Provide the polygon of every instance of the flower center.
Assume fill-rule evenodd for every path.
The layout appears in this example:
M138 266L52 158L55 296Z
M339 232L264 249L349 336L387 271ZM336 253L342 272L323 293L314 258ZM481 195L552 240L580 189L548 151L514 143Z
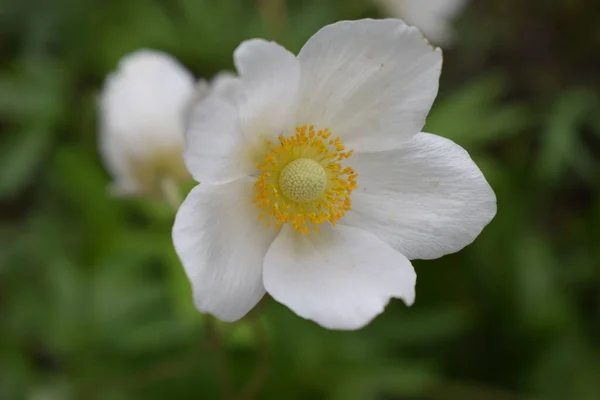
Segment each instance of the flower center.
M317 162L308 158L300 158L286 165L281 172L279 178L279 184L282 194L292 201L299 203L309 203L319 198L323 193L327 184L327 175L324 168Z
M256 165L260 173L255 184L257 191L255 201L260 212L259 219L265 219L267 227L273 224L276 230L288 222L297 231L306 234L312 231L318 231L318 224L328 222L334 225L351 207L350 194L356 187L356 175L351 167L342 167L341 162L353 155L351 150L345 152L345 147L339 138L332 139L329 129L315 131L313 126L297 127L295 134L287 137L280 136L277 144L267 141L269 148L261 162Z

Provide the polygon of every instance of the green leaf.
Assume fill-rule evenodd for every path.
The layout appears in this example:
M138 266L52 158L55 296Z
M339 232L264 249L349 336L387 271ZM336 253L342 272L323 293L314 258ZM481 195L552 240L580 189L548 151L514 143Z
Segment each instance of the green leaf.
M550 246L534 233L528 233L519 239L519 245L514 248L516 255L515 271L516 277L516 303L522 322L529 332L538 332L542 331L547 333L564 330L574 323L572 319L573 312L568 299L565 295L565 288L561 286L558 273L562 266L558 263L557 258Z
M536 164L536 175L539 180L546 183L556 182L569 169L575 170L581 176L590 180L594 178L595 164L594 160L588 149L583 144L580 133L580 129L590 118L591 112L597 103L594 94L586 90L573 89L563 93L555 102L552 111L548 116L541 140L541 147Z
M600 391L600 366L598 348L590 346L577 332L571 332L548 346L530 371L530 377L524 379L534 393L539 394L541 399L550 400L577 399L582 400L596 400Z
M463 146L470 147L484 145L498 140L516 136L534 121L528 108L523 103L512 103L504 104L501 99L505 94L507 84L500 76L487 76L474 81L450 96L438 100L428 117L425 131L437 134L448 138Z
M84 228L88 236L86 244L91 245L94 251L99 252L118 238L121 227L121 212L116 201L109 196L107 189L107 180L100 166L95 161L91 154L77 148L64 146L56 155L52 163L51 176L52 187L64 201L72 207L73 214L85 224Z
M64 112L66 101L65 89L67 82L65 68L47 60L31 58L17 61L12 65L13 69L0 75L0 116L19 123L49 125L55 123Z
M25 186L30 183L32 178L36 171L42 163L48 152L53 140L53 136L50 130L40 126L33 126L21 130L17 133L7 135L1 143L0 152L0 198L4 198L14 196Z

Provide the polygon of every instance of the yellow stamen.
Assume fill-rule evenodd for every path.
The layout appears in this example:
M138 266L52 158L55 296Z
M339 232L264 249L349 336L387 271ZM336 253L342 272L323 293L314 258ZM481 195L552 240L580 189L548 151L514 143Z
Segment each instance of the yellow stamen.
M266 219L266 226L274 225L275 229L279 229L283 223L289 223L298 231L307 235L311 230L318 231L318 224L328 222L334 225L351 207L350 194L356 187L356 175L350 167L342 167L341 162L352 155L352 150L346 151L340 138L330 139L332 133L327 129L315 132L314 127L303 126L296 128L295 134L287 138L280 136L278 144L274 145L268 140L269 149L264 156L263 161L256 166L261 172L255 185L257 192L255 200L260 211L259 219Z

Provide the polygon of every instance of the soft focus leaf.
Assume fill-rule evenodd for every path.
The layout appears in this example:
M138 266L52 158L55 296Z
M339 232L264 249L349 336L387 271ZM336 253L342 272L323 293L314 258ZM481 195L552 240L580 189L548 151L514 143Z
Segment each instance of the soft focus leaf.
M600 398L600 246L600 119L597 3L590 0L531 2L516 0L471 1L453 21L456 31L454 46L443 46L444 62L439 94L424 130L449 138L467 149L497 194L498 214L470 246L435 260L412 260L418 275L415 304L410 308L395 299L371 324L357 332L327 331L267 297L246 318L234 324L217 322L212 336L211 319L195 310L190 284L172 246L171 231L175 210L160 199L111 197L107 192L109 178L97 150L97 96L106 78L126 52L149 47L172 53L199 78L209 78L224 69L233 70L233 51L243 40L260 37L280 42L296 54L311 35L326 24L340 20L380 16L384 9L372 0L3 0L0 7L0 328L0 400L222 399L465 400L595 400ZM195 183L181 187L182 199Z
M36 171L44 161L48 154L49 148L52 143L52 134L43 127L36 126L21 130L17 133L11 134L2 138L2 146L0 149L0 198L9 197L14 195L26 185L30 183L32 178Z
M498 140L516 136L526 127L533 123L532 116L524 104L514 103L500 104L506 87L506 82L500 77L493 75L476 80L449 96L438 100L427 120L427 124L424 130L433 133L446 137L464 146L469 147L488 144Z
M593 95L586 90L572 90L563 93L561 97L556 101L548 118L546 128L542 140L542 145L537 166L537 173L540 179L545 182L554 182L571 167L582 176L591 180L595 166L592 156L577 133L589 115L592 108L595 104Z
M566 288L559 280L559 270L565 266L560 265L551 248L540 238L533 235L522 237L515 248L517 284L516 290L517 298L515 299L524 323L530 331L543 330L560 330L570 326L573 322L570 316L568 299L566 297Z

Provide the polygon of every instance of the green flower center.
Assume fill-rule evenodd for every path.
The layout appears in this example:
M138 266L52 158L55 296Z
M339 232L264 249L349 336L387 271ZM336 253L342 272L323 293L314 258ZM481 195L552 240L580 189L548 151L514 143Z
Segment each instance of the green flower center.
M319 163L311 159L305 158L301 158L293 161L284 167L279 176L279 186L282 193L288 199L298 203L309 203L321 197L325 190L328 182L326 171Z

